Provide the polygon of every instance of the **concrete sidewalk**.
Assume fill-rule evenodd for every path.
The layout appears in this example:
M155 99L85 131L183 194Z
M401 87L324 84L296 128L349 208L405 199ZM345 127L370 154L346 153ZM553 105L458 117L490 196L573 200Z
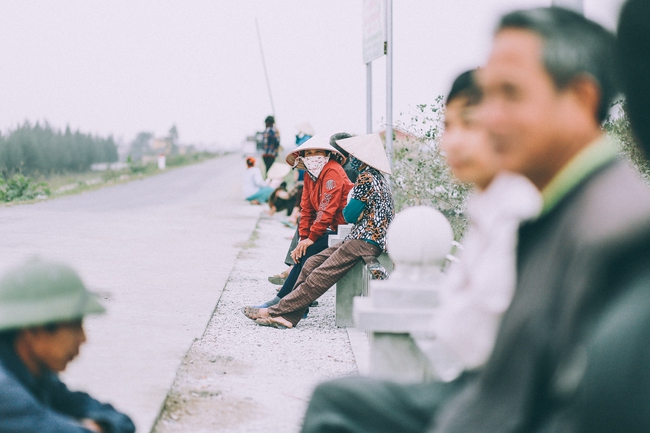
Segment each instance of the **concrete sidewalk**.
M298 432L313 388L321 381L342 376L358 374L357 359L366 360L367 344L365 333L351 332L359 352L355 358L347 331L334 325L334 290L329 290L319 301L319 306L311 309L308 318L300 322L295 329L283 330L259 326L241 313L240 308L245 305L256 305L273 297L277 288L268 282L266 277L286 269L283 261L294 230L281 226L280 220L287 216L261 217L248 244L239 255L211 320L202 338L194 342L181 367L168 396L161 418L154 429L154 433L197 432Z

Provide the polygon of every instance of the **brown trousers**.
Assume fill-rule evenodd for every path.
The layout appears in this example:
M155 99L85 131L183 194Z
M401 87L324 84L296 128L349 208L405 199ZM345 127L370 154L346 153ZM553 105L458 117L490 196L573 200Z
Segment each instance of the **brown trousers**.
M292 292L286 296L277 304L267 309L271 316L281 316L295 325L300 321L309 305L323 294L339 280L362 259L367 263L375 260L382 252L380 247L362 240L347 240L328 248L310 258L304 265Z

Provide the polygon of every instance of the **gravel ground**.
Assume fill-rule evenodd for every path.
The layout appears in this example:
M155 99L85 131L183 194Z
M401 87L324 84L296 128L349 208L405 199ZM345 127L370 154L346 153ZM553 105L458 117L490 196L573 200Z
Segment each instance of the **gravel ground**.
M245 317L240 311L241 306L258 304L273 297L277 286L269 284L266 277L284 270L283 262L293 231L281 225L279 221L287 216L283 214L272 217L262 216L247 245L240 254L204 335L193 343L178 372L159 419L152 430L156 433L195 432L298 432L313 388L321 381L342 376L359 374L346 330L334 326L334 290L329 290L319 301L319 306L311 309L309 316L294 329L284 330L260 326Z

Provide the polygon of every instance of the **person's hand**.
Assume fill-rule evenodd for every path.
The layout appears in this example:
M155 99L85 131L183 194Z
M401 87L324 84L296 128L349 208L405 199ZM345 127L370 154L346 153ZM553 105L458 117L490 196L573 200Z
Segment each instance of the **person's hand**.
M298 263L299 259L305 254L308 247L314 244L314 242L308 238L307 239L301 240L297 245L295 249L291 252L291 256L294 261L294 262Z
M81 422L82 427L83 427L91 431L99 433L103 433L104 431L102 427L95 421L91 419L82 419Z

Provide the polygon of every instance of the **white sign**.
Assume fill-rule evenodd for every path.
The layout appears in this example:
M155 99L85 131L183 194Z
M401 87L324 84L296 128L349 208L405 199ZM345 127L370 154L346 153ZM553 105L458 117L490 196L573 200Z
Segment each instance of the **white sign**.
M384 43L386 40L386 30L384 12L384 0L363 0L363 62L367 64L376 59L384 55Z

